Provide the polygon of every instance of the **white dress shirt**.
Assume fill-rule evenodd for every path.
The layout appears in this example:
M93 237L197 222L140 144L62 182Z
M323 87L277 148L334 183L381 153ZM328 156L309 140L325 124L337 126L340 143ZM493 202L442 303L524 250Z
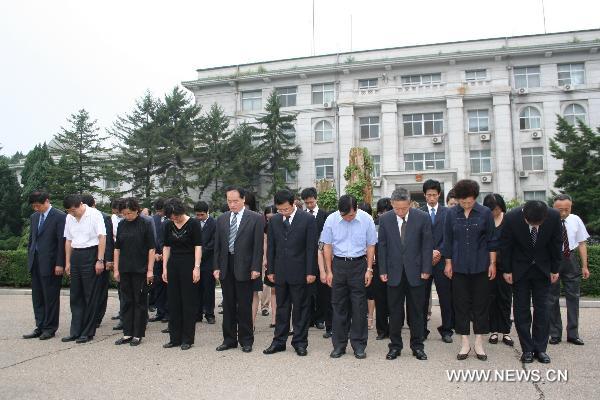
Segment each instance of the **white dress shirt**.
M569 245L571 251L578 247L579 243L586 241L590 236L587 231L585 226L582 221L580 217L574 214L570 214L565 220L565 227L566 227Z
M316 218L319 210L319 208L317 204L314 209L313 208L312 213L310 212L312 211L307 208L306 211L307 212L312 215L312 216Z
M99 235L106 235L106 230L103 217L100 211L84 204L81 206L85 207L85 211L79 221L71 215L67 214L66 218L64 236L67 240L71 240L71 248L86 248L99 245Z
M236 222L237 228L239 231L239 228L243 214L245 210L245 207L243 207L237 214L237 220ZM232 211L230 215L230 227L234 216L234 212Z
M408 216L409 218L410 209L405 216L403 222L402 218L397 215L396 215L398 226L400 237L401 235L401 229L403 224L408 222Z

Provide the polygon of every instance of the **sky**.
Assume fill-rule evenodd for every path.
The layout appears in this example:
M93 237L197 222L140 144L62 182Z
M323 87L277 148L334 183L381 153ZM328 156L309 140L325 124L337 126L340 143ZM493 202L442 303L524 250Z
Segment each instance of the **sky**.
M208 1L99 0L73 1L22 0L0 2L0 154L10 155L18 151L27 152L37 144L51 139L66 124L69 116L85 108L103 131L112 125L117 116L130 112L139 98L149 91L159 98L183 81L195 79L198 68L248 63L313 55L313 0L230 0ZM442 42L544 33L542 0L473 1L469 0L395 0L314 0L314 54L321 54ZM557 32L600 28L600 2L585 0L544 0L546 32Z

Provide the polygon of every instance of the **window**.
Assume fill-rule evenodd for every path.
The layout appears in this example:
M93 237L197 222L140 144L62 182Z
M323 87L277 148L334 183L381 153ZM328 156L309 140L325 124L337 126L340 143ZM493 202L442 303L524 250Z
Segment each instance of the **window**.
M577 120L581 120L585 122L586 116L586 111L581 105L577 104L569 104L565 109L564 114L564 118L572 125L576 125Z
M359 89L373 89L378 87L378 80L377 78L373 78L371 79L363 79L358 81L359 87Z
M469 70L465 71L465 75L466 81L475 81L486 80L487 78L487 71L484 69L481 69L477 70Z
M297 175L297 171L291 172L286 169L287 168L282 168L283 177L284 177L286 185L287 184L292 184L296 182Z
M381 175L381 159L380 155L371 155L373 167L372 172L372 177L375 178L379 178Z
M370 139L379 138L379 117L363 117L359 118L360 132L360 139Z
M525 88L540 87L540 66L529 66L527 67L520 67L514 68L515 88Z
M256 111L262 109L262 91L252 91L242 92L242 111Z
M410 75L401 77L401 81L403 85L423 85L435 83L441 83L441 73L434 73L432 74Z
M334 98L334 83L327 83L325 84L320 84L312 85L312 104L323 104L326 102L332 102Z
M279 100L282 107L287 107L296 106L297 87L285 87L281 88L277 88L276 91Z
M315 159L315 166L316 178L317 180L322 179L333 179L334 172L333 163L333 158L324 158L320 159Z
M315 142L328 142L333 140L333 129L331 123L325 120L322 120L316 124L315 129Z
M469 110L468 113L468 132L485 132L489 131L489 123L488 110Z
M444 152L433 152L429 153L419 153L405 154L405 171L418 171L432 169L444 169L445 163L445 156Z
M404 132L405 136L414 136L440 134L443 133L443 113L439 112L440 113L433 113L411 114L403 115Z
M546 191L542 190L543 191L524 191L524 199L525 201L534 200L538 200L546 202L547 200Z
M491 173L491 150L471 150L470 153L470 157L471 173Z
M558 86L570 85L583 84L585 83L585 78L584 63L578 63L576 64L558 64Z
M539 111L534 107L528 106L523 109L520 114L519 120L520 124L520 130L533 129L539 129L541 126L541 115Z
M533 148L525 148L521 149L523 169L527 171L543 171L543 147L535 147Z
M119 186L119 182L115 180L107 179L105 179L105 188L106 190L110 190L117 189Z

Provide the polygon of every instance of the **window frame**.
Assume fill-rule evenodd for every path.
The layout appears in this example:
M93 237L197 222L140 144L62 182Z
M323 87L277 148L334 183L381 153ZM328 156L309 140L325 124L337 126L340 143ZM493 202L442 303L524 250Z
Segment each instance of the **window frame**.
M298 90L297 86L288 86L284 87L280 87L275 89L277 94L277 96L281 105L281 107L292 107L297 105L297 96ZM292 92L284 93L280 93L281 90L289 90L291 89L295 90ZM290 104L292 101L289 100L293 97L293 104ZM285 98L285 105L282 99L282 98Z
M519 113L519 130L523 131L537 129L542 129L542 115L539 109L536 107L529 105L522 108ZM537 127L532 127L530 119L537 119L539 122ZM532 117L530 110L535 110L539 115ZM525 116L523 115L527 109L529 115Z
M492 173L492 164L491 149L482 149L480 150L470 150L469 153L470 166L472 174L487 174ZM483 168L486 160L488 161L487 168ZM478 163L478 169L474 168L474 163ZM487 156L482 153L486 152Z
M572 125L577 127L577 122L580 118L585 124L587 120L587 112L585 108L581 104L577 103L570 103L564 108L563 113L563 118ZM579 114L574 113L570 114L567 114L567 110L571 107L576 107L574 106L580 107L583 111L583 113ZM574 118L572 122L571 123L570 118ZM580 116L582 117L577 117Z
M328 83L320 83L311 85L311 101L313 105L324 105L322 104L333 102L335 98L335 85L332 81ZM322 101L315 101L315 95L320 95ZM332 89L325 89L330 86ZM326 93L331 94L326 97Z
M585 62L579 63L562 63L557 65L557 76L558 86L573 85L581 85L585 84L586 79L585 78ZM581 82L573 82L573 72L581 73ZM581 66L581 70L574 70L573 67L576 66ZM561 67L568 67L568 71L561 71ZM568 77L561 78L561 74L568 74Z
M262 90L260 89L258 90L254 90L242 91L241 98L241 105L242 111L258 111L262 110ZM259 95L256 97L245 98L244 96L253 93ZM252 106L249 108L245 107L246 102L250 102ZM254 108L256 103L258 103L258 108Z
M417 74L409 75L401 75L401 84L404 86L413 86L426 85L437 84L442 83L441 71L434 73ZM425 77L429 77L428 81L425 81ZM434 76L439 79L434 81Z
M381 177L381 157L380 155L372 154L371 159L373 167L371 177L377 179Z
M490 128L489 109L475 109L471 110L467 110L467 124L469 133L485 133L490 132ZM471 120L477 120L477 130L471 130ZM481 120L486 120L487 129L483 130L481 128ZM485 117L480 116L480 112L485 112ZM474 117L471 116L471 113L475 113L478 114Z
M544 148L540 146L534 147L527 147L521 148L521 155L522 167L524 171L537 172L544 171L545 164L544 159ZM541 154L534 154L534 150L537 151L538 149L541 150ZM536 159L538 164L541 163L541 168L536 168Z
M514 67L513 71L514 83L516 88L536 88L541 87L541 70L539 65L532 65L526 66ZM535 79L533 78L537 78L537 84L531 83L530 81ZM524 79L524 84L518 84L517 81L520 81ZM529 70L537 70L537 72L531 71Z
M324 143L333 142L333 124L327 120L326 119L322 119L315 123L313 130L313 137L314 143ZM325 124L328 124L330 127L330 138L328 139L325 138ZM318 132L321 132L322 138L322 140L317 140L317 136ZM319 125L323 125L323 129L319 129Z
M445 169L445 160L446 162L445 152L424 152L420 153L404 153L404 165L405 171L420 171L441 170ZM433 167L428 169L427 162L432 163ZM422 163L422 168L417 168L417 163ZM441 161L441 167L437 167ZM409 163L412 163L412 167L409 167ZM444 158L435 158L440 156L440 155ZM418 158L417 156L423 156Z
M379 80L378 78L367 78L365 79L359 79L358 82L358 89L361 90L368 90L377 89ZM367 82L367 86L360 84L363 82ZM371 82L375 81L375 86L371 85Z
M428 113L424 113L402 114L403 118L402 125L403 123L404 136L431 136L444 134L444 112L429 112ZM431 123L432 133L426 133L428 123ZM415 135L415 126L419 126L420 133ZM439 132L436 129L436 125L439 129L441 123L441 128ZM406 121L407 117L411 117L411 121ZM431 114L431 119L427 119L425 118ZM415 119L416 116L421 119ZM406 128L410 125L410 129Z
M327 179L334 179L334 172L335 174L334 165L334 161L333 157L328 157L326 158L318 158L314 159L315 172L315 176L316 180ZM319 178L319 168L323 168L323 176ZM331 173L329 178L328 176L327 169L331 167ZM317 165L319 161L324 163L321 165ZM331 164L325 162L329 161L330 160L331 160Z
M380 138L380 116L366 116L364 117L359 117L359 132L360 140L372 140ZM363 127L367 127L367 137L363 137ZM376 132L376 136L372 136L372 132L375 128ZM372 119L376 119L378 121L376 123L372 122Z
M535 200L540 200L546 202L548 198L546 190L524 190L523 193L523 197L524 201ZM528 199L528 194L533 194ZM541 193L543 193L543 195L539 198L538 198Z
M470 82L479 81L483 81L487 80L487 69L476 69L472 70L465 70L465 81ZM473 73L476 75L472 78L469 78L469 73ZM479 73L483 71L484 76L482 77L478 76L478 72Z

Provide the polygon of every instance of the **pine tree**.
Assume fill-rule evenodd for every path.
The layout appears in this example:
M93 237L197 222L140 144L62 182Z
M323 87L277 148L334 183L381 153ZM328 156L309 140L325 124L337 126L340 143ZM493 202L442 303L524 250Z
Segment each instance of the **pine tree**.
M75 170L76 166L73 162L70 161L68 157L62 156L57 163L50 168L49 191L51 198L55 200L58 204L62 204L62 200L68 195L75 193L78 193L78 187L76 183L73 179L73 174L71 171Z
M590 231L600 232L600 210L597 205L600 193L600 126L596 133L582 121L578 121L577 128L571 125L562 117L558 115L557 132L554 138L550 140L550 149L553 156L557 159L563 160L563 169L556 172L557 178L553 186L560 188L562 192L569 194L573 199L573 212L582 218Z
M6 160L0 160L0 240L15 236L20 236L23 223L21 216L21 188L17 178L15 172L10 169Z
M49 191L52 177L52 170L54 167L54 163L49 151L48 147L46 143L37 145L26 155L24 166L21 175L21 180L23 196L22 206L21 208L23 217L27 218L32 212L31 208L28 201L28 197L31 192L38 190L44 190Z

